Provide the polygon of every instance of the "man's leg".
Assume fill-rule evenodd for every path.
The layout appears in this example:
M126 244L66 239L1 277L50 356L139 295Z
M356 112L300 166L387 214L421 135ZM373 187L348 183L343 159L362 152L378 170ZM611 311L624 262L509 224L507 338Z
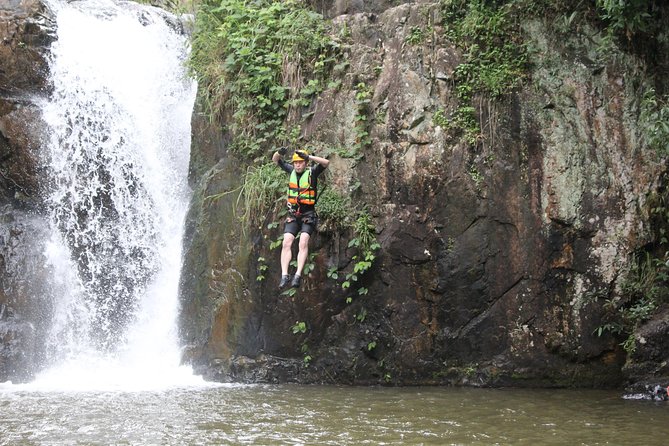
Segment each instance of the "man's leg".
M292 287L299 287L301 279L301 275L307 259L308 257L308 247L310 236L307 232L303 232L300 234L299 245L299 249L297 257L297 270L295 275L291 284Z
M290 262L292 258L292 245L295 238L294 234L288 233L284 233L284 237L282 245L281 258L281 266L282 276L288 275L288 271Z

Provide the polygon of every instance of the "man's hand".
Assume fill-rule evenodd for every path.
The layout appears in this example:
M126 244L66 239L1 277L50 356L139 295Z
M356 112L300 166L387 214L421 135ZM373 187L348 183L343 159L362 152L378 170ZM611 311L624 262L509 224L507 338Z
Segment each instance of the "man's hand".
M304 152L300 150L296 150L295 153L301 158L305 160L307 160L309 159L309 155L308 155Z
M287 152L287 148L285 147L281 147L277 149L277 151L281 156L285 156Z

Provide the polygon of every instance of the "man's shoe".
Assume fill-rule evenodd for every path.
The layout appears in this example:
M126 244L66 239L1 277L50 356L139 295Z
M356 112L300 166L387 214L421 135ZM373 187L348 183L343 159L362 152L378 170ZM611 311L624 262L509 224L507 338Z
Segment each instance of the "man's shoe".
M299 288L299 287L301 283L301 276L297 275L295 275L291 283L291 287L294 288Z
M286 287L290 281L290 276L288 275L282 275L279 285L279 287L280 289Z

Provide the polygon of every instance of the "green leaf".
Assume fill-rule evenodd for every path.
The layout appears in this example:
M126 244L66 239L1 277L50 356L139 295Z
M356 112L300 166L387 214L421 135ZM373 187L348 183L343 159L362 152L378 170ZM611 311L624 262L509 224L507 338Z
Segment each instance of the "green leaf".
M292 326L292 330L293 334L304 333L306 332L307 328L307 326L305 322L301 321L296 321L296 323Z

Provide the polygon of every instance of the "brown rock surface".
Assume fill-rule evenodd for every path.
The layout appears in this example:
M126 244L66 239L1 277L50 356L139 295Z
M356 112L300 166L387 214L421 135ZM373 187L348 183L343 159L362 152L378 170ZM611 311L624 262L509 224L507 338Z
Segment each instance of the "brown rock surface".
M253 229L251 253L247 247L210 251L205 259L196 247L208 245L203 235L187 248L185 276L207 290L194 293L181 289L186 311L182 317L189 329L184 338L199 370L212 378L223 380L420 384L449 383L480 385L621 386L625 355L614 336L595 334L603 322L603 297L615 297L633 250L653 239L644 210L647 195L656 190L665 167L654 152L639 148L633 113L638 94L631 79L641 62L632 56L597 71L560 49L563 43L545 34L541 22L525 23L527 35L544 59L537 60L531 85L500 102L478 98L474 100L486 139L473 147L463 143L433 121L438 109L447 115L456 107L449 80L462 55L444 38L437 3L417 2L359 12L353 2L341 2L334 24L351 35L343 56L351 65L339 90L324 92L316 103L304 133L320 147L350 147L354 144L355 88L362 82L373 92L368 119L371 145L357 163L332 154L328 182L340 192L366 204L374 217L380 248L373 267L358 283L369 291L364 297L341 289L342 277L353 268L355 250L347 246L352 235L323 231L311 241L315 268L293 298L277 293L279 251L267 250L281 229ZM239 290L217 295L206 273L229 261L234 256ZM208 203L194 202L194 209L209 217L230 215L235 199ZM215 175L238 162L225 155L198 187L216 193ZM407 37L415 26L432 31L420 45L407 44ZM265 281L255 281L261 256L268 265ZM212 224L225 240L226 226L211 219L200 232ZM292 331L295 321L306 322L306 333ZM197 314L209 315L209 307L216 315L209 326ZM340 273L339 281L329 278L326 273L335 266ZM285 375L301 362L299 371ZM200 279L192 274L196 263Z

